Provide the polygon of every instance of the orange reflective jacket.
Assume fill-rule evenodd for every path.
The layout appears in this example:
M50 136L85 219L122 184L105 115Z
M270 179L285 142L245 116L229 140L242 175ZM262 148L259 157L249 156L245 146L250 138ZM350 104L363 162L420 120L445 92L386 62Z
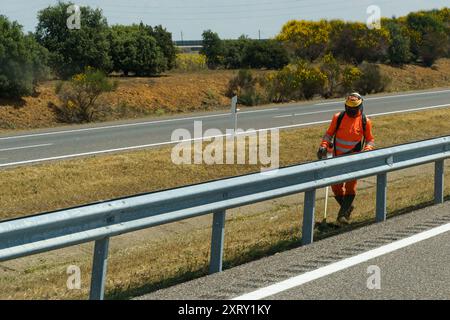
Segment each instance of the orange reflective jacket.
M351 152L364 137L365 139L365 144L363 151L373 150L375 145L374 142L374 138L372 132L372 125L371 121L367 116L366 131L363 130L362 116L361 112L356 118L349 117L346 113L336 133L336 127L340 113L336 113L333 117L332 121L322 141L321 146L328 148L333 141L333 137L335 136L335 149L336 155L340 155Z

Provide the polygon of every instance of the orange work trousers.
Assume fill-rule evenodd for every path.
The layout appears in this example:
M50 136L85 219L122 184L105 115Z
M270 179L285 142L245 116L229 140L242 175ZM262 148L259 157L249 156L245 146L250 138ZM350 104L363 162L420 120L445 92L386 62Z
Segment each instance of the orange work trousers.
M351 180L353 181L348 181L344 183L333 185L332 186L332 190L335 195L336 196L355 195L356 195L356 190L357 180Z

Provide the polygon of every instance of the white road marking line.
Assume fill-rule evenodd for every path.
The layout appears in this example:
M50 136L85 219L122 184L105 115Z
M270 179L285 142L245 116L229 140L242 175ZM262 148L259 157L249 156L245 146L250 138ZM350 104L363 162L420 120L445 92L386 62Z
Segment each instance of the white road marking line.
M222 134L224 135L211 136L189 139L174 141L163 142L150 144L133 146L120 148L110 149L88 152L73 154L43 158L28 160L14 162L2 164L0 164L0 167L4 167L42 162L55 160L59 160L71 158L101 154L114 152L134 150L135 149L139 149L157 146L167 145L193 141L227 136L227 134Z
M97 130L101 130L115 128L127 127L138 126L161 123L170 122L189 120L193 120L206 118L219 117L231 116L231 113L223 113L219 114L200 116L171 119L142 122L126 124L106 126L88 128L68 130L30 134L14 136L4 137L0 137L0 140L6 140L23 138L43 136L63 134L78 132L92 131ZM244 111L239 112L239 114L244 114L260 112L276 111L279 108L271 108L271 109Z
M375 97L365 99L365 101L376 100L392 98L400 97L413 96L425 95L434 94L446 93L450 92L450 90L440 90L442 91L425 92L417 93L405 94L389 96ZM330 102L327 102L315 104L318 105L323 105L338 104L343 102L341 101L334 101Z
M234 298L233 300L257 300L266 298L280 293L299 286L317 279L322 278L337 272L387 254L414 244L426 240L444 233L450 231L450 223L420 233L391 243L349 258L347 258L320 268L280 282Z
M279 108L278 108L273 108L269 109L258 110L246 111L239 111L238 114L256 113L260 112L275 111L279 110ZM226 115L230 116L230 114L223 114Z
M289 114L287 115L282 115L274 116L274 118L282 118L295 116L293 114Z
M145 148L174 144L182 142L187 142L202 139L208 139L227 136L227 134L223 134L221 135L211 136L200 138L189 139L176 141L169 141L151 144L141 145L96 151L74 154L44 158L21 161L2 164L0 164L0 167L3 167L41 162L71 158L85 156L108 153L122 151L126 151ZM327 123L331 122L331 120L325 120L319 121L306 123L289 125L276 127L266 128L254 130L250 130L250 129L243 133L237 133L240 134L253 134L258 132L267 131L278 129L285 129L297 127L301 127ZM409 112L413 111L446 107L450 107L450 104L441 105L417 108L397 111L367 115L372 117L377 116L389 114Z
M329 112L340 111L343 109L333 109L329 110L317 111L305 113L299 113L293 114L296 116L306 115L313 114L325 113Z
M298 116L314 114L326 113L331 112L340 111L343 109L330 109L332 110L315 111L311 112L299 113L290 114L286 115L282 115L274 116L274 118L282 118L287 117Z
M46 143L48 144L43 144L33 145L17 147L8 148L0 149L0 151L8 151L24 149L31 148L35 148L47 146L53 145L53 143Z

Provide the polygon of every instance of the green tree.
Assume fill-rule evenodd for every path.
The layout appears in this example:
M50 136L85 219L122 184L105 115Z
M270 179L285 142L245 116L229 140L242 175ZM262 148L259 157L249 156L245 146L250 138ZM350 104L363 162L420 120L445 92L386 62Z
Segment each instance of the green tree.
M148 26L146 27L149 29L150 35L154 37L163 54L167 64L167 69L172 69L175 67L176 59L176 49L173 42L172 38L172 34L160 25L154 27Z
M108 73L113 66L109 55L108 28L107 22L100 9L93 9L89 7L81 7L81 29L69 29L67 26L67 21L70 15L66 12L71 3L59 2L59 3L42 10L38 13L38 23L36 31L36 37L39 43L45 47L50 51L50 64L57 75L64 78L68 78L73 75L81 72L88 66L96 68Z
M200 53L205 55L207 59L207 63L208 67L214 69L222 65L223 61L224 47L223 43L218 34L209 30L205 30L202 35L203 42L203 46Z
M286 50L279 41L273 40L260 41L258 40L253 40L249 42L245 48L242 63L244 67L254 68L257 69L261 68L274 69L281 69L289 63L289 59L288 54Z
M247 36L243 35L236 40L227 40L223 41L224 51L224 58L223 63L226 69L236 69L243 68L243 61L246 49L251 41Z
M140 24L128 26L118 25L112 27L109 35L109 39L111 46L111 55L113 63L113 69L118 72L122 71L126 76L131 72L139 76L150 76L159 74L167 70L168 66L168 62L163 53L156 40L151 34L149 27Z
M0 16L0 97L13 98L18 98L23 96L32 94L39 80L43 80L48 74L48 69L46 65L48 56L48 51L37 43L32 35L24 35L21 26L16 22L11 22L4 16Z

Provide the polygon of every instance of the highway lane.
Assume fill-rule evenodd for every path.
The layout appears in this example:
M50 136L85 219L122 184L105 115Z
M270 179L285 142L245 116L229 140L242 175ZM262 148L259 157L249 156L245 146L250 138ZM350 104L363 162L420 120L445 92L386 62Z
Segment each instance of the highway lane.
M136 298L145 300L174 299L196 300L201 299L254 299L269 300L280 299L284 300L329 299L450 299L450 293L450 215L450 201L441 205L429 207L389 219L383 223L374 224L316 242L311 245L297 248L236 267L220 273L194 280ZM379 270L379 288L368 287L367 283L373 284L374 266Z
M171 144L171 134L176 129L183 128L193 132L194 121L201 121L203 131L212 128L216 128L223 132L233 127L233 122L229 113L224 112L195 114L190 116L153 119L137 122L104 124L89 126L73 126L62 129L40 130L8 136L0 136L0 167L7 167L44 161L69 158L81 156L162 146ZM343 109L343 103L341 99L329 101L318 101L305 103L243 109L238 115L238 127L245 130L252 129L278 128L285 129L329 122L333 114ZM450 90L440 90L397 94L393 95L376 95L366 97L365 113L372 116L421 110L428 110L450 106Z
M270 299L292 300L305 299L311 300L328 299L334 300L339 299L429 299L441 299L446 300L450 299L450 270L449 266L450 260L450 233L448 232L399 250L357 265L348 269L338 272L283 292L270 297ZM369 280L369 289L367 285L368 279L373 273L376 267L379 271L379 287L375 287L375 278Z

